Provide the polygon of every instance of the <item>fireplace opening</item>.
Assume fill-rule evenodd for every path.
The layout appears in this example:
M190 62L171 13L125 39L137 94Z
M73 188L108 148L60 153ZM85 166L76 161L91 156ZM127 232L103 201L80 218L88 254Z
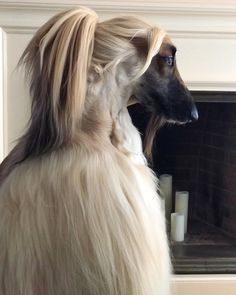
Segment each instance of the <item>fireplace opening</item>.
M152 168L158 176L169 173L172 177L172 203L171 212L175 211L175 191L187 191L189 195L187 226L187 231L182 242L176 242L172 240L170 234L170 242L173 262L175 273L236 273L236 102L236 93L193 92L199 113L199 120L194 123L183 125L167 125L161 128L156 137L153 152ZM138 104L130 108L130 113L133 121L143 135L147 124L148 115ZM170 217L167 217L167 227L170 232Z

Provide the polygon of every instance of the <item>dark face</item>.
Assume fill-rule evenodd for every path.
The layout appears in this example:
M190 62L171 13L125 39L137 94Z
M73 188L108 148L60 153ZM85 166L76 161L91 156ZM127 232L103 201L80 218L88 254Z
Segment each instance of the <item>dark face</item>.
M133 93L136 99L142 104L151 112L160 115L170 122L185 123L194 121L198 119L198 113L192 97L190 93L184 84L180 76L176 65L175 58L176 48L167 40L165 40L158 54L154 56L148 69L139 79L135 85L134 91Z

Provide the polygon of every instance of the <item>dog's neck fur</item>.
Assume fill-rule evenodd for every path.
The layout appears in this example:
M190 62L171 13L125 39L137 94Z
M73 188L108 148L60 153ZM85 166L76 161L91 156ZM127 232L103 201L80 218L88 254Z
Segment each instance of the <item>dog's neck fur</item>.
M142 149L142 143L140 135L138 131L132 123L130 116L126 107L124 107L119 113L119 114L116 121L114 122L114 126L112 134L112 142L119 150L123 152L132 159L133 162L137 164L146 164L146 160L143 154Z
M130 78L127 74L126 70L122 68L122 72L118 74L111 71L106 73L105 74L101 82L98 80L94 87L94 78L89 88L87 100L88 104L92 105L95 113L97 114L99 109L100 115L94 123L93 129L99 128L100 123L103 117L105 123L107 121L107 128L101 128L101 131L107 130L107 132L110 132L109 136L112 143L118 150L131 158L134 163L141 164L146 164L146 160L142 151L142 143L140 135L138 131L133 124L127 109L132 92L133 82L129 82ZM107 83L103 82L107 79ZM102 139L99 136L99 141ZM107 111L107 110L109 110L109 115Z
M105 73L101 79L96 79L97 76L89 75L88 88L86 100L86 111L83 117L82 124L78 126L75 136L73 138L72 144L79 144L86 141L88 149L98 149L107 144L112 143L115 148L130 158L135 164L146 164L146 160L142 151L142 144L140 135L138 131L133 125L127 109L132 92L133 82L130 82L132 78L130 71L131 66L121 67L115 69L111 69ZM0 170L0 184L14 168L16 164L26 160L25 152L25 148L27 145L27 137L23 137L1 165ZM104 144L100 145L102 141Z

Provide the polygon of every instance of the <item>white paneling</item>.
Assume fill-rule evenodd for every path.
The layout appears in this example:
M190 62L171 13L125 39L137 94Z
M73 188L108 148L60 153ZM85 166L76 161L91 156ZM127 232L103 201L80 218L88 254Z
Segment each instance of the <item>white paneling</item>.
M147 12L153 13L153 11L157 11L180 12L185 12L187 13L192 12L202 14L207 10L211 13L216 14L216 13L220 14L231 11L235 8L235 0L190 0L186 1L174 0L169 1L163 0L149 0L145 1L141 0L85 0L77 1L79 0L19 0L17 1L1 0L2 3L8 7L12 8L20 5L22 9L29 8L40 7L48 9L56 9L54 8L62 9L79 6L88 6L93 8L97 10L110 11L126 11L130 12L134 11Z
M24 79L24 73L21 68L16 68L21 55L28 42L32 35L26 34L17 34L8 32L6 35L7 63L7 115L7 152L9 152L15 144L15 141L22 135L30 115L30 104L28 91Z
M210 1L204 1L205 3L197 1L179 1L178 3L175 1L139 1L135 0L129 1L102 1L98 0L68 1L63 0L59 1L48 0L40 1L4 1L0 0L0 22L6 26L37 26L48 19L52 15L59 11L74 8L80 5L88 6L97 11L101 19L110 17L119 14L137 14L147 18L151 21L160 25L169 30L170 28L178 30L189 31L189 30L200 31L217 31L222 32L235 31L236 27L236 23L235 19L236 13L236 0L231 5L224 1L219 4L210 3Z
M7 77L6 64L7 66L6 60L7 56L6 45L6 35L3 29L0 26L0 163L6 154L7 150L7 134L6 130L7 126L7 112L6 108L7 104Z
M222 40L215 38L208 38L206 43L204 35L197 38L191 38L178 37L173 38L178 49L177 56L178 67L182 77L184 80L192 90L216 90L220 86L221 90L236 90L236 38L225 38L222 47Z
M0 162L2 161L4 153L3 148L4 144L4 140L3 125L4 127L3 120L3 82L3 59L4 61L3 52L3 32L1 28L0 29Z

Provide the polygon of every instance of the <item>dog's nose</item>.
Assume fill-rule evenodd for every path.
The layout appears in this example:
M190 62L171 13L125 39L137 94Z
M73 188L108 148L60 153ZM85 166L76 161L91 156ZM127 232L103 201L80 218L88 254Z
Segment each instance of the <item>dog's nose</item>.
M191 112L191 119L192 123L193 121L197 121L199 117L197 108L196 107L195 105Z

